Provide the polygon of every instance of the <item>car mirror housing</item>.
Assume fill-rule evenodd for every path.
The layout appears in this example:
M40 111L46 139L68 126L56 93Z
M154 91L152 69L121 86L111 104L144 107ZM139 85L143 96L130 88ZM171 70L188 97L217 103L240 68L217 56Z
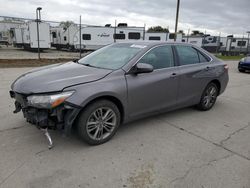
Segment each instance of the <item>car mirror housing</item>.
M154 70L152 65L144 63L138 63L131 69L130 73L135 74L145 73L149 73L153 71Z

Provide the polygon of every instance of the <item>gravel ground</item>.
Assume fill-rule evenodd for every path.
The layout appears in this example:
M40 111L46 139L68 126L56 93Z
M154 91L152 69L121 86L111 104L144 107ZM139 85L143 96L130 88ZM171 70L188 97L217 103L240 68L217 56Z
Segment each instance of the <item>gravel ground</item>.
M36 59L38 58L38 54L35 52L28 51L20 48L16 48L11 46L8 47L4 46L0 46L0 59ZM45 50L42 52L41 53L41 58L48 59L72 59L79 58L79 52L75 52L61 51L56 50L52 48L52 49Z
M42 133L33 126L25 122L21 113L15 115L11 112L14 108L13 102L8 95L9 86L17 76L32 68L8 68L0 69L0 120L0 187L9 188L16 187L20 188L69 187L117 188L121 187L142 188L148 187L157 188L181 188L185 187L192 188L250 188L250 94L250 74L239 73L236 68L237 62L227 62L230 66L230 81L225 93L219 97L216 105L210 111L201 112L191 108L187 108L137 121L120 127L115 137L110 141L103 145L92 147L83 143L74 135L68 138L63 137L58 131L51 131L55 146L52 150L48 150L46 141Z

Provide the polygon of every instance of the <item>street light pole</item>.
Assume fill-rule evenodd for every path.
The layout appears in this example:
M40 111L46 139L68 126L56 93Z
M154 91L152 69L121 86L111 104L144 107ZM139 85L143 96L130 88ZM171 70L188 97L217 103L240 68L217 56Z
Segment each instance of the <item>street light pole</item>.
M249 39L250 35L250 31L245 32L248 34L248 38L247 49L247 53L250 53L249 51L250 51L249 49L250 41L249 42L250 38Z
M39 32L39 23L41 20L41 13L39 12L43 9L40 7L39 6L36 10L36 15L37 29L37 36L38 50L38 58L40 61L40 47Z
M179 10L180 0L177 0L177 4L176 15L175 28L175 36L174 41L176 41L177 33L178 24Z

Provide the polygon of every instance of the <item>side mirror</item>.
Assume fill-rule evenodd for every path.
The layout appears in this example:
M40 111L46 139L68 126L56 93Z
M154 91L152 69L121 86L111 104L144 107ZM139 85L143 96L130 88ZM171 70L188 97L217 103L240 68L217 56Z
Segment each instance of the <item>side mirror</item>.
M152 65L144 63L137 63L132 69L130 72L134 74L147 73L149 73L153 71L154 70Z

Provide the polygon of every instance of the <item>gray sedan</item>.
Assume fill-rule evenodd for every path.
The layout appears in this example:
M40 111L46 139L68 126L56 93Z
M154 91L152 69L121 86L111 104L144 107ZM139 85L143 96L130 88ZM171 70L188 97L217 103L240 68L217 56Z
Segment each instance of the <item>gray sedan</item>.
M116 132L120 124L151 115L189 106L197 106L198 109L205 111L211 109L215 103L217 96L224 92L228 82L228 66L204 50L192 45L181 43L165 43L140 42L138 43L117 43L109 45L98 50L77 61L53 65L36 69L21 76L12 84L10 93L11 97L15 99L15 113L22 111L26 120L41 129L60 129L68 133L71 129L73 125L75 125L81 138L89 144L94 145L101 144L109 140Z

